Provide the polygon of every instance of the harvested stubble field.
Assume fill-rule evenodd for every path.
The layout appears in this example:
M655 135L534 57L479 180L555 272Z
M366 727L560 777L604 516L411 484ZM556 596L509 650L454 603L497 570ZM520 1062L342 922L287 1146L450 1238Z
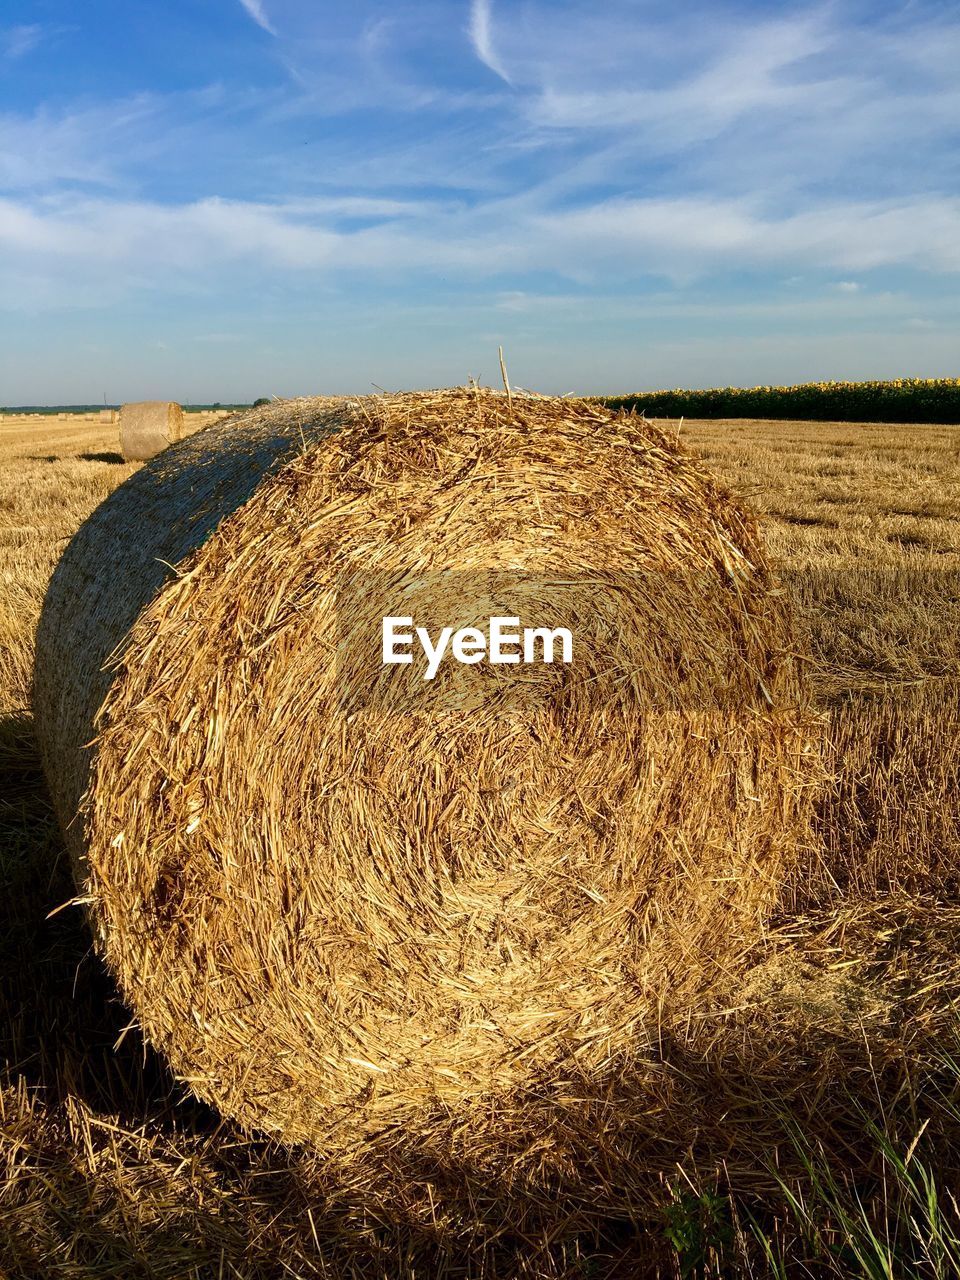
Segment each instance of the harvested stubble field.
M724 986L684 1025L664 1025L649 1073L650 1176L637 1178L623 1214L597 1240L532 1229L509 1237L444 1217L422 1191L390 1206L363 1202L362 1187L341 1188L308 1156L245 1137L185 1095L142 1043L98 965L78 909L48 915L73 895L69 869L42 780L28 710L34 628L53 563L80 522L136 465L118 461L115 429L94 422L42 421L0 423L0 562L4 585L0 630L0 1276L25 1277L521 1276L955 1275L960 1266L960 1076L957 1029L960 832L960 427L733 421L684 422L681 439L705 455L728 485L763 513L768 546L807 629L812 679L824 714L831 780L820 793L810 856L782 914L756 939L743 976Z

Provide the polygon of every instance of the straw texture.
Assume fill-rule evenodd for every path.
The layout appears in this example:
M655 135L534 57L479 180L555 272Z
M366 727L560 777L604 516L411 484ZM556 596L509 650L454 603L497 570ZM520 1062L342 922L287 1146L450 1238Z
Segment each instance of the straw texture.
M813 754L787 614L770 578L753 524L695 462L647 422L587 404L463 389L352 400L273 403L183 441L125 482L77 533L53 576L38 633L34 703L44 763L100 948L145 1032L194 1091L245 1125L313 1146L365 1187L396 1188L452 1161L523 1193L543 1214L606 1211L623 1196L624 1170L644 1161L631 1130L664 1017L691 1004L752 945L803 843ZM411 614L432 632L504 613L538 624L569 621L577 638L573 664L444 666L428 686L413 668L378 665L381 614Z
M120 446L123 457L128 461L143 461L151 459L173 442L179 441L183 435L183 414L180 405L172 402L134 402L120 406Z

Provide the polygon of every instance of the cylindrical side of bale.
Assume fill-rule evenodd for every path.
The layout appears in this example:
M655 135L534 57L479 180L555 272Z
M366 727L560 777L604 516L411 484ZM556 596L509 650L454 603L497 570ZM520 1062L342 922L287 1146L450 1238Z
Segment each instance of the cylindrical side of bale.
M812 744L791 623L751 520L681 447L646 421L578 401L504 396L472 389L358 400L277 402L190 436L134 474L83 525L54 571L38 631L33 701L43 762L99 947L145 1034L195 1092L247 1127L309 1145L346 1169L362 1166L382 1185L460 1163L489 1188L510 1185L498 1212L522 1231L525 1202L580 1229L624 1200L624 1186L647 1159L649 1109L642 1091L672 1009L689 1009L748 952L802 845L808 822ZM474 627L488 615L550 628L566 617L575 637L571 662L446 662L429 681L412 665L381 663L381 622L407 616L436 639L442 627Z
M123 404L120 411L120 448L125 461L145 461L154 457L170 444L180 440L183 435L183 412L181 406L173 402L157 402L149 401Z
M113 424L117 419L116 411L112 409L106 408L99 411L99 420L101 424Z

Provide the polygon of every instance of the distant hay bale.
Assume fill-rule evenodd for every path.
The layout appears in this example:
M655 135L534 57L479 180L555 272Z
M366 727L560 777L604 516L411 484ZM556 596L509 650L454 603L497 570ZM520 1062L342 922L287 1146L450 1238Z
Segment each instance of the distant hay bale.
M115 410L106 408L99 411L99 420L101 424L114 424L117 420L117 414Z
M155 456L170 444L180 440L183 435L183 413L180 405L172 402L148 402L127 403L120 407L120 446L123 457L128 461L145 461Z
M33 702L44 765L100 949L146 1035L196 1093L246 1126L312 1146L361 1184L386 1188L425 1176L436 1195L441 1163L459 1213L471 1212L456 1178L481 1179L502 1223L531 1205L576 1227L623 1203L625 1182L648 1160L644 1074L673 1011L688 1009L751 947L805 838L812 750L785 598L774 589L754 524L696 462L650 423L580 401L506 396L472 389L360 399L277 402L197 433L155 459L112 494L77 533L52 577L38 633ZM566 619L575 637L573 663L446 665L428 683L414 667L381 665L382 616L411 616L433 634L500 614L551 627Z

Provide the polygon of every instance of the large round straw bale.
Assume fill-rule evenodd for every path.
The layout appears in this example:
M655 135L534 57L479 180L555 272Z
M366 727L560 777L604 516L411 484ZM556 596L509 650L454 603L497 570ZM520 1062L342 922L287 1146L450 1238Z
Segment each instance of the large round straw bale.
M179 441L183 435L183 413L180 405L172 402L147 401L122 404L120 412L120 446L123 457L128 461L143 461L151 459L173 442Z
M52 578L38 634L34 703L43 759L101 951L147 1035L195 1092L244 1124L368 1166L455 1152L474 1169L501 1164L542 1187L591 1178L619 1196L613 1146L596 1147L594 1122L628 1128L642 1074L666 1011L689 1002L750 946L792 863L805 826L809 741L783 597L773 587L753 523L691 458L646 421L578 401L504 396L472 388L359 400L278 402L183 440L123 484L78 531ZM507 665L442 663L430 682L417 664L382 665L382 617L409 616L430 631L482 623L495 614L572 630L574 661Z

